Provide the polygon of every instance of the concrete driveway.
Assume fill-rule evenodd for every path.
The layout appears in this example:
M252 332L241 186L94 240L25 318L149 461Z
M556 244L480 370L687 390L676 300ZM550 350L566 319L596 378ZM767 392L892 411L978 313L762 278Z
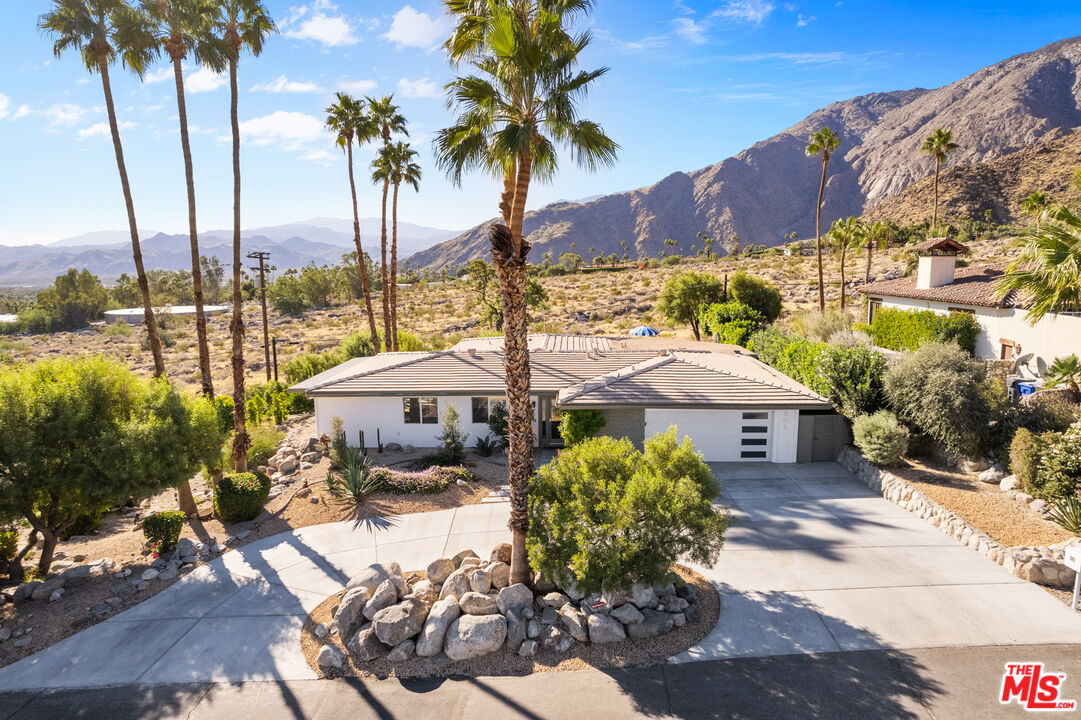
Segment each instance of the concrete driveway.
M833 462L791 465L716 463L711 465L723 484L722 500L737 518L719 562L713 568L696 568L716 584L723 596L720 623L703 642L674 659L678 662L725 658L859 650L1081 642L1081 617L1038 586L1018 579L978 553L954 541L929 524L872 492L841 466Z

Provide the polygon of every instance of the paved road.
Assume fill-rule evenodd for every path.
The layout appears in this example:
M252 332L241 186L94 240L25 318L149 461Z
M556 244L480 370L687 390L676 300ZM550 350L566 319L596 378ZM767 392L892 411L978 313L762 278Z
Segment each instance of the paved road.
M997 699L1004 663L1020 660L1043 661L1051 670L1067 672L1065 698L1081 700L1081 646L1056 645L888 651L884 650L736 659L660 666L622 671L546 673L525 677L455 678L420 681L325 680L128 686L87 690L42 691L0 694L0 720L180 720L310 719L343 720L438 718L522 718L529 720L600 718L757 718L783 720L790 718L988 720L1028 716L1017 705L1001 706ZM1049 717L1077 718L1079 713L1045 713Z

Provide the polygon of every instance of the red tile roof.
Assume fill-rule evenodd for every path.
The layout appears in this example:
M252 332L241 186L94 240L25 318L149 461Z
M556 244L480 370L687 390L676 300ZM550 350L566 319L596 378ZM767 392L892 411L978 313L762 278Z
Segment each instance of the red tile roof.
M934 301L981 307L1018 307L1021 303L1017 293L1011 292L1001 299L996 296L995 281L1004 273L1008 263L1003 263L959 268L955 269L954 283L929 289L916 289L916 275L862 285L857 290L868 295L898 297L921 300Z

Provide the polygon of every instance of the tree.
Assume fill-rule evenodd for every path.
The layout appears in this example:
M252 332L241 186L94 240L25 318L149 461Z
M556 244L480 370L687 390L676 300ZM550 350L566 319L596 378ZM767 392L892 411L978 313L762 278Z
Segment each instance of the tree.
M1076 354L1056 358L1049 368L1045 376L1046 387L1051 388L1065 386L1069 389L1075 402L1081 402L1081 362Z
M816 246L818 278L819 312L825 312L824 282L822 252L821 216L828 164L831 154L840 146L840 137L827 126L823 126L820 130L816 131L810 135L805 151L808 156L813 157L822 156L822 170L816 210Z
M1050 206L1050 198L1047 193L1039 191L1034 191L1024 198L1021 203L1021 208L1024 213L1028 215L1033 216L1035 220L1036 232L1040 232L1041 215Z
M66 274L57 277L52 287L39 293L37 297L37 306L44 312L49 330L76 330L86 325L88 321L99 319L106 308L109 300L108 293L98 278L85 269L78 271L70 267Z
M941 166L945 163L948 153L957 149L958 145L952 141L952 129L937 128L931 135L926 138L920 147L920 152L932 155L935 161L934 188L934 205L933 216L930 231L933 235L937 230L939 199L939 177Z
M384 317L385 349L389 351L396 349L393 344L395 316L393 306L396 296L395 287L390 278L387 254L388 245L387 202L391 178L389 174L376 178L377 173L373 173L373 182L383 183L382 198L381 250L382 301ZM382 139L384 152L390 147L392 134L408 135L405 118L399 112L398 106L393 103L393 94L377 100L370 97L366 98L371 127L375 134L371 139L378 137Z
M884 250L888 248L891 241L896 235L896 225L891 221L878 221L867 227L865 237L867 256L867 261L865 275L865 283L871 283L872 252L876 248Z
M141 78L156 54L141 17L133 13L124 0L53 0L53 10L39 17L39 28L55 36L54 53L58 58L69 49L77 50L88 72L100 74L113 146L125 204L135 267L142 301L149 348L153 359L155 376L161 377L166 374L160 339L143 261L132 195L124 158L111 87L109 68L119 55L123 65Z
M212 27L220 12L219 4L214 0L143 0L142 7L147 18L156 50L167 55L173 66L186 187L193 290L200 375L203 394L209 398L214 397L213 378L208 341L197 226L195 186L185 98L182 63L190 53L196 63L218 73L225 69L226 62L223 42L213 36Z
M232 343L231 360L231 371L233 383L233 417L234 431L231 453L236 473L247 472L247 458L250 441L246 427L244 337L243 302L241 273L243 269L241 250L241 195L240 136L238 114L238 65L241 54L246 50L256 57L261 55L265 38L278 30L261 0L223 0L216 26L228 62L230 82L230 116L232 136L233 198L232 287L232 313L230 329Z
M614 164L618 147L597 123L578 117L578 106L591 85L607 70L577 71L578 57L591 41L588 32L572 37L565 28L591 5L587 0L568 0L556 3L536 0L479 3L468 0L446 0L457 22L455 32L445 45L453 65L467 60L477 73L456 79L448 85L448 100L459 114L453 125L439 132L435 145L440 165L457 185L465 171L481 169L504 181L499 205L504 224L494 225L490 237L505 319L505 363L508 406L508 470L511 506L512 555L510 582L527 582L529 575L525 541L529 523L528 514L529 479L533 474L533 410L530 398L530 370L528 350L527 281L529 243L522 234L530 181L553 179L558 165L556 143L568 148L570 157L587 170Z
M392 211L392 229L390 275L390 303L392 338L390 344L393 351L398 351L397 330L397 215L399 189L403 182L413 187L419 193L419 184L422 174L421 168L414 160L419 154L403 141L383 146L373 164L373 180L379 181L387 177L393 186Z
M212 463L220 454L221 435L216 415L210 404L182 394L160 379L145 382L121 365L102 356L84 356L76 359L62 358L37 361L0 372L0 500L0 515L23 517L44 540L38 570L42 576L48 572L59 535L83 515L100 513L134 498L138 501L164 488L184 482L204 463Z
M335 134L337 144L346 154L354 223L354 240L357 258L366 258L362 248L358 208L353 166L353 141L355 137L360 145L374 134L374 126L365 111L365 102L357 100L345 93L337 92L336 102L327 107L325 126ZM373 307L368 266L366 262L359 262L359 271L371 338L376 352L380 350L379 335Z
M483 307L482 319L491 327L502 333L505 321L501 297L497 283L496 273L492 265L480 259L469 262L467 267L472 288L476 294L478 303ZM529 307L538 308L544 307L548 299L547 292L539 282L531 278L527 280L526 302Z
M830 245L838 248L840 256L840 309L844 310L846 302L846 291L845 264L848 250L857 250L865 244L867 233L866 227L857 217L851 216L846 220L838 219L831 225L831 229L827 235L827 240Z
M996 293L1000 298L1013 291L1019 292L1027 308L1026 320L1033 325L1048 314L1081 311L1081 216L1065 206L1057 206L1046 211L1042 231L1023 242L1020 252L1008 266L1006 271L996 282Z
M761 314L766 323L772 323L780 317L783 308L782 297L779 289L767 281L740 270L731 277L728 284L728 292L732 299L749 307Z
M568 252L566 253L562 253L559 257L559 264L569 272L576 271L582 264L583 260L579 254ZM593 258L590 263L595 262L596 258Z
M204 294L211 304L218 304L221 300L221 293L224 277L224 268L216 256L200 256L200 265L203 282Z
M689 324L696 340L701 340L700 321L702 307L722 302L724 297L724 287L722 281L716 277L707 273L697 273L693 271L686 271L675 276L667 282L661 294L658 308L673 324Z

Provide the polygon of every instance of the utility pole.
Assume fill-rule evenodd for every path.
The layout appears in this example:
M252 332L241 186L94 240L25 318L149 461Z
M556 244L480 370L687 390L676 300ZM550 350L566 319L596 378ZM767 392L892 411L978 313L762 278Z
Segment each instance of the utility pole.
M266 376L268 383L271 379L271 351L269 339L266 294L266 262L270 256L270 252L260 251L254 251L247 254L248 259L258 260L258 267L252 267L251 270L258 270L260 281L260 295L264 344Z
M273 380L278 383L278 362L277 345L278 341L276 337L271 340L273 363Z

